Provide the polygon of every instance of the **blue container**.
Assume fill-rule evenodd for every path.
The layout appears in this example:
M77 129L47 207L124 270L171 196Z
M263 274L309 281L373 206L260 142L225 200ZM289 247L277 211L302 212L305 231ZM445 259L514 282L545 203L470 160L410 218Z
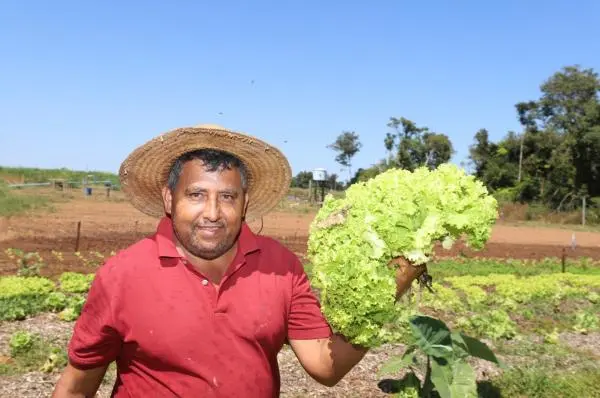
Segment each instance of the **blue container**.
M92 194L92 189L91 187L87 187L86 186L85 191L86 196L91 196Z

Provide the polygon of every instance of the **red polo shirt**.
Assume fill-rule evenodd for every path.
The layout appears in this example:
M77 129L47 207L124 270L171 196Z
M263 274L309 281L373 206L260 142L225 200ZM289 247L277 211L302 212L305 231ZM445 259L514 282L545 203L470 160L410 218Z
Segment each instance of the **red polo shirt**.
M314 339L330 337L331 330L322 313L298 258L275 240L262 236L256 236L244 223L240 236L237 255L226 273L218 290L179 254L173 242L172 222L167 218L162 218L155 234L118 253L98 269L83 310L75 325L68 351L70 362L78 368L91 368L117 361L118 375L113 396L122 397L275 397L279 395L280 382L277 355L287 339Z

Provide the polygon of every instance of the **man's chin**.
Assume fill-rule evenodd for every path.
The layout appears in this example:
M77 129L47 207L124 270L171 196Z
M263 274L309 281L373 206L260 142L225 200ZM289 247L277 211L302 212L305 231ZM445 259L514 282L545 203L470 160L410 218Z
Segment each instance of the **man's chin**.
M191 253L195 256L202 259L207 260L213 260L218 258L226 253L225 249L218 247L219 248L213 247L195 247Z

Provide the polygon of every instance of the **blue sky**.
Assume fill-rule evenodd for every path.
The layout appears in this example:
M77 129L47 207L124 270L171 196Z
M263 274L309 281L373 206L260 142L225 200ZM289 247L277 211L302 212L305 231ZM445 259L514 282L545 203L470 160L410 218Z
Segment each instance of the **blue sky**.
M288 156L294 172L320 167L348 177L333 160L335 154L325 147L343 130L357 131L364 145L352 168L367 167L386 155L383 143L389 117L405 117L432 130L449 135L457 152L453 160L457 163L466 158L476 130L485 126L494 140L519 127L514 107L517 102L539 98L539 84L565 65L578 64L600 70L600 2L594 1L383 1L364 2L284 1L172 1L42 1L6 0L0 3L0 165L74 168L117 172L120 163L133 148L171 128L211 122L258 136L279 147Z

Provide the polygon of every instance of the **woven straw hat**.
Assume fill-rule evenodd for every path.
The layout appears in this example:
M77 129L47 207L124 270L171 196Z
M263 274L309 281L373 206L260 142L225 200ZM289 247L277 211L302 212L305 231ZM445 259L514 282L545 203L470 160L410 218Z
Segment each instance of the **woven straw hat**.
M232 131L216 125L200 125L192 127L177 128L156 137L133 151L122 163L119 172L122 190L134 206L143 213L155 217L165 216L162 198L162 189L166 185L171 166L178 157L187 152L200 149L216 149L230 153L239 158L246 166L248 173L248 187L249 203L246 215L246 222L259 218L276 206L288 191L291 180L291 169L287 159L278 149L259 139L242 133Z

